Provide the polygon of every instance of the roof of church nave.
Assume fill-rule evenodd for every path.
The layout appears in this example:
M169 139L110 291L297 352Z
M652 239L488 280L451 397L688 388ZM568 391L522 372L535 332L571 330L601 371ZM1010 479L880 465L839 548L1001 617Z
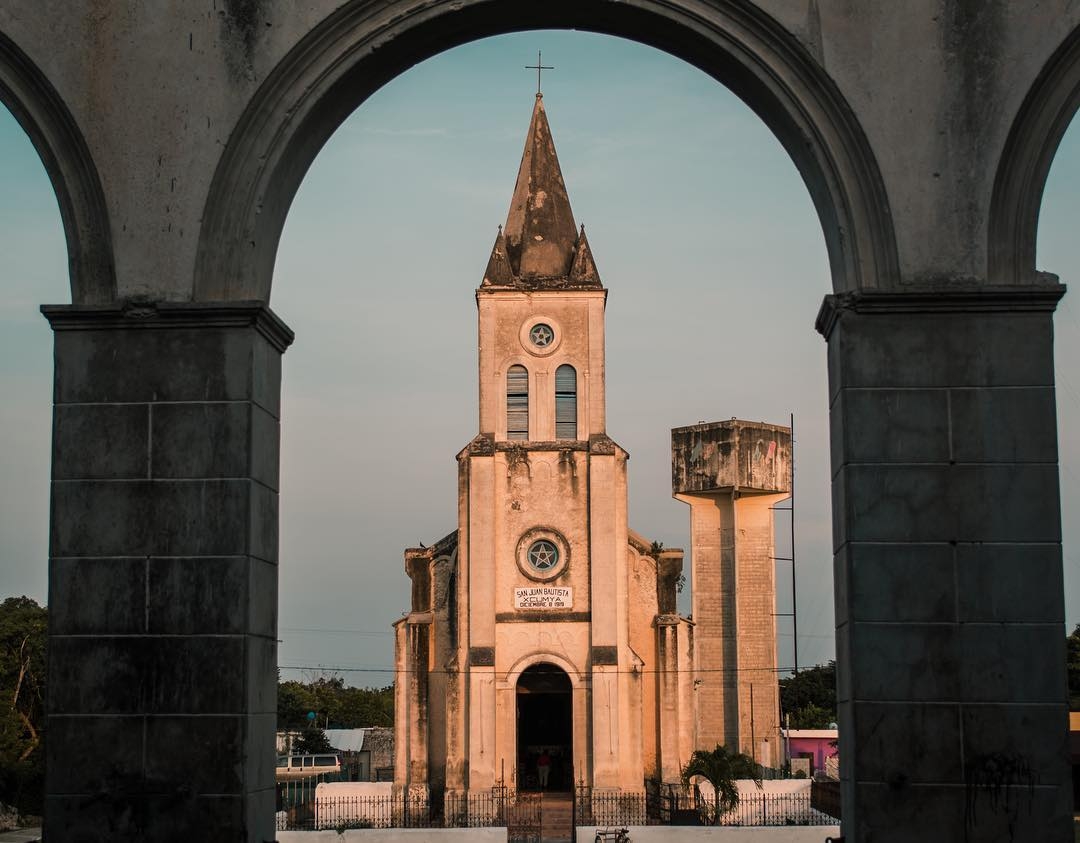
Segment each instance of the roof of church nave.
M603 289L583 227L579 231L575 223L543 104L542 94L537 93L535 103L505 228L500 227L481 285L481 289Z

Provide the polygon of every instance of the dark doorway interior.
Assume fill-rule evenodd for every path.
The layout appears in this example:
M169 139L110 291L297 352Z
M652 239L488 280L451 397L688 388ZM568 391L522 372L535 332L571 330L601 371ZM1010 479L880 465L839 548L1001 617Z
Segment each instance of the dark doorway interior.
M563 670L551 663L539 663L528 668L521 674L517 686L517 755L518 761L517 782L520 790L570 792L573 786L573 721L572 688L569 678ZM546 786L542 782L543 773L541 761L549 761Z

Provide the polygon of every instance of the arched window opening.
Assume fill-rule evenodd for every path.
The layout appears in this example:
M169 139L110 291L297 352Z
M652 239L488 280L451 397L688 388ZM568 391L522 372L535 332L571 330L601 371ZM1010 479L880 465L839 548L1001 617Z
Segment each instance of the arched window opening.
M555 383L556 439L577 439L577 394L576 371L572 365L564 364L557 368Z
M514 365L507 371L507 440L527 440L529 432L529 382L528 371L524 366Z

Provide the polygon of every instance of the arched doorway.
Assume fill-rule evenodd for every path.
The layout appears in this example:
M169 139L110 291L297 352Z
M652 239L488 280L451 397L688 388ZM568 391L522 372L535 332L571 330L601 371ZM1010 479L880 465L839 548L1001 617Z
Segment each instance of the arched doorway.
M573 786L573 721L572 684L566 672L554 664L542 662L531 666L522 672L516 687L517 781L520 790L571 791Z

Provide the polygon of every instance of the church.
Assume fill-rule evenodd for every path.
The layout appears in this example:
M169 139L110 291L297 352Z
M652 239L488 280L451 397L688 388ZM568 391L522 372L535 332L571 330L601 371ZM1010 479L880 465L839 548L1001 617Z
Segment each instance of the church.
M541 97L538 92L505 226L500 228L478 290L479 433L458 455L458 524L452 533L426 547L405 550L405 569L411 580L411 611L395 624L395 791L432 800L494 788L569 790L579 783L600 790L638 792L646 778L675 783L693 750L724 743L760 757L771 740L777 764L779 734L772 562L761 567L753 610L758 620L757 703L749 686L750 714L739 710L747 695L737 662L744 642L734 647L736 614L744 608L733 596L741 557L734 550L736 499L757 490L759 511L786 492L744 477L742 486L714 488L722 464L740 465L737 433L751 429L756 442L746 470L774 469L790 451L790 432L770 426L696 426L673 440L677 497L691 504L693 526L696 583L715 583L716 595L694 594L694 621L679 614L675 604L683 573L683 550L665 548L630 529L627 511L627 452L608 435L605 396L605 306L607 298L583 227L576 225ZM770 520L754 545L756 561L772 559Z

